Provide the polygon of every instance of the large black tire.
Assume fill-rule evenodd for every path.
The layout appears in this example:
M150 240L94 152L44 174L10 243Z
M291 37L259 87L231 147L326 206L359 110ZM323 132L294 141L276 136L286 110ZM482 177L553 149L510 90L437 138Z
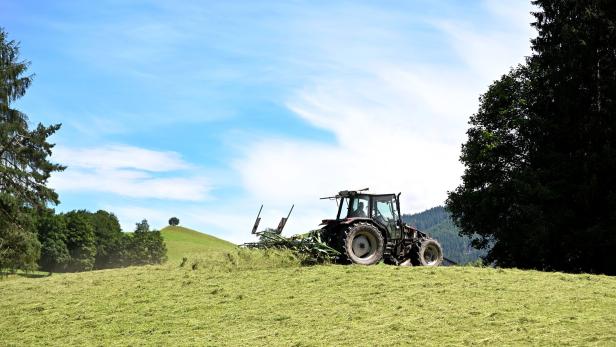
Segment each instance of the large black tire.
M343 250L348 260L353 263L364 265L372 265L377 263L382 259L384 250L384 238L380 231L372 224L363 222L359 222L350 226L343 235Z
M417 256L419 265L426 266L438 266L442 264L443 260L443 251L441 246L436 240L432 239L424 239L420 245Z

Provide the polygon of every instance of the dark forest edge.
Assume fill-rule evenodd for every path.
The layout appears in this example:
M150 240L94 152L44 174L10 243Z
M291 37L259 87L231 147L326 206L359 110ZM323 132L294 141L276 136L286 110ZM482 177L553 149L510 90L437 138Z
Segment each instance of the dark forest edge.
M461 234L471 238L474 247L486 250L486 261L497 266L554 271L616 274L616 179L616 116L616 6L613 1L581 0L559 1L536 0L537 11L533 13L535 21L532 25L538 32L537 37L531 40L532 54L521 64L496 80L481 97L478 111L471 117L467 140L462 147L461 160L465 167L461 184L449 193L446 205Z

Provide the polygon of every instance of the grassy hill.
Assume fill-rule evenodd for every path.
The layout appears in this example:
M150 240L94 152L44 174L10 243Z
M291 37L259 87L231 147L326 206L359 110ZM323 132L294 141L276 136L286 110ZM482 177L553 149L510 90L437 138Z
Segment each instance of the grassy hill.
M167 246L167 253L169 261L174 262L181 260L185 256L197 253L212 251L226 250L233 249L235 245L227 241L194 230L179 226L168 226L160 230L161 234L164 239Z
M322 345L519 345L616 345L616 278L612 277L470 267L413 268L384 266L327 266L299 267L289 254L259 253L238 249L203 259L191 258L184 268L173 264L55 275L43 278L16 278L0 281L1 302L0 339L2 345L287 345L301 346Z

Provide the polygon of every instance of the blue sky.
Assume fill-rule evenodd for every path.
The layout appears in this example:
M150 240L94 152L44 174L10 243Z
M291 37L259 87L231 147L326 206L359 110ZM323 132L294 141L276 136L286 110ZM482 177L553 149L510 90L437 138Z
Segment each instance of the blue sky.
M17 106L35 122L64 124L53 140L57 145L53 159L70 167L50 180L61 196L60 210L104 208L117 214L126 230L145 217L155 227L163 227L170 216L180 217L181 224L237 242L248 240L251 225L260 204L265 203L264 225L274 226L293 202L297 206L287 227L289 233L305 231L331 215L336 206L317 199L340 190L368 187L379 192L403 192L403 212L417 212L443 203L447 191L455 188L463 169L457 160L469 118L477 108L479 95L502 74L529 55L531 5L519 0L454 1L181 1L4 1L0 3L0 25L21 45L22 57L32 62L30 70L37 75L31 88Z

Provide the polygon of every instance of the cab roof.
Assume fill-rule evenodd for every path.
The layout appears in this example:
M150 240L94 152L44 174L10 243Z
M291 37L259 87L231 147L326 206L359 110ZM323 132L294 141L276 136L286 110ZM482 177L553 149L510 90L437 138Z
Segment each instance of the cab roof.
M373 196L386 196L390 195L393 196L397 195L395 193L381 194L375 194L367 193L368 189L369 188L364 188L366 189L354 190L344 190L339 192L335 196L320 198L323 199L336 199L348 197L352 197L360 195Z

